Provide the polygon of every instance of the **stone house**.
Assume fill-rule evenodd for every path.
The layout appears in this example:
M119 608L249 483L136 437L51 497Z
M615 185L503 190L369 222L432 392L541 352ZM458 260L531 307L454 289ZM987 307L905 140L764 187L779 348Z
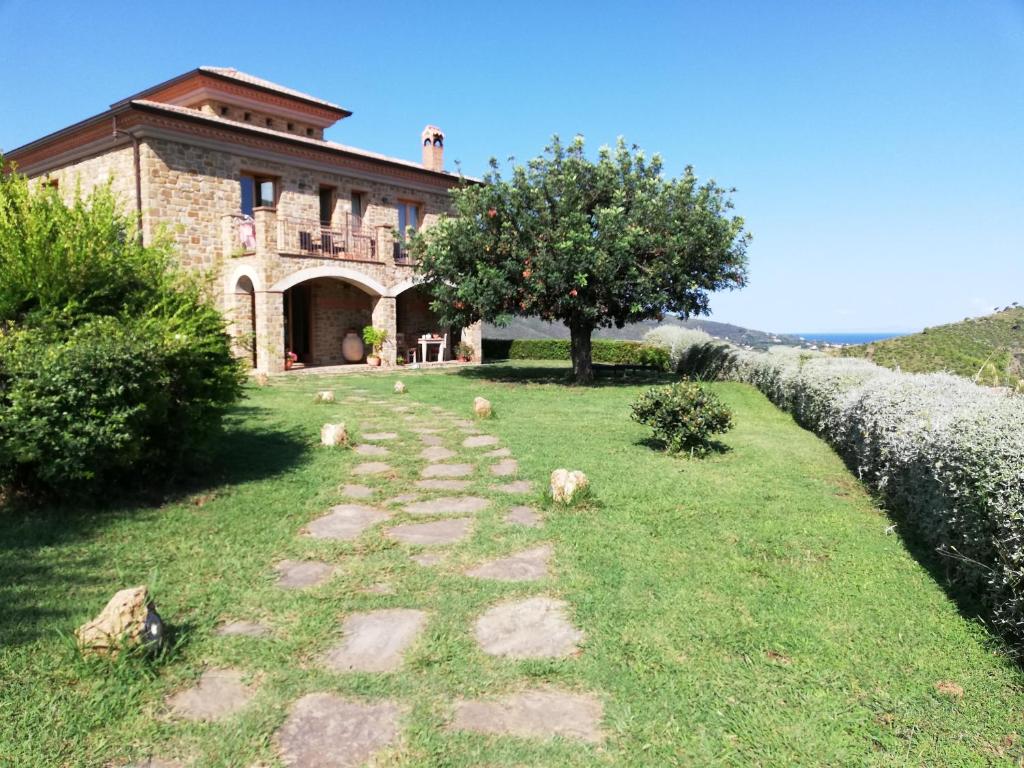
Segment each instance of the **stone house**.
M414 350L421 361L420 336L437 334L446 341L448 359L461 339L472 345L477 360L481 351L480 324L468 329L442 329L420 288L404 243L408 230L428 226L450 208L449 190L465 181L444 169L444 133L430 125L419 135L422 162L411 162L325 140L323 130L352 114L340 106L232 69L203 66L115 103L104 112L7 153L6 159L29 177L57 186L66 195L110 180L126 209L138 212L145 242L162 230L172 235L184 266L211 276L216 296L235 335L237 350L262 372L282 371L289 350L305 365L332 365L365 360L360 331L371 324L389 332L383 355L388 364ZM439 344L432 344L427 355L435 358Z

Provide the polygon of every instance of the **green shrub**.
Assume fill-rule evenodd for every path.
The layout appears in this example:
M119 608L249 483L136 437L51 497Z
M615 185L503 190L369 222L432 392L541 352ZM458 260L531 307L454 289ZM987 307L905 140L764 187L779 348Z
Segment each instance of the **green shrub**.
M637 365L667 371L670 367L668 350L659 347L638 342L599 339L592 342L593 362L598 363L620 365ZM569 341L559 339L515 340L483 339L483 346L485 359L567 360L571 358Z
M23 176L0 176L0 485L13 484L34 492L94 494L121 483L171 477L188 462L201 456L227 407L240 396L243 377L219 312L207 301L199 282L172 268L171 249L165 240L146 247L137 238L132 220L120 214L108 187L66 206L53 188L32 189Z
M633 419L652 428L656 439L665 444L667 450L674 453L685 451L693 455L704 455L714 447L712 436L728 431L732 425L732 415L729 409L713 394L694 382L683 381L671 385L653 388L641 395L633 405Z

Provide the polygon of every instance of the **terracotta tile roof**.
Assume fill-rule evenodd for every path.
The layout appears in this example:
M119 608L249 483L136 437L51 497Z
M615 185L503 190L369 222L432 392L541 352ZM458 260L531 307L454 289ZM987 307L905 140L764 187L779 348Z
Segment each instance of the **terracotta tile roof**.
M416 162L390 156L326 140L322 140L228 119L202 112L191 108L143 99L133 99L130 104L202 120L236 129L241 129L270 137L286 139L318 148L337 151L383 162L402 166L424 172L444 175L456 179L461 177L448 171L433 171ZM468 181L479 181L471 177L464 177Z
M318 104L325 107L336 110L348 111L338 105L313 96L278 84L232 68L205 66L199 66L200 71L235 80L295 98Z

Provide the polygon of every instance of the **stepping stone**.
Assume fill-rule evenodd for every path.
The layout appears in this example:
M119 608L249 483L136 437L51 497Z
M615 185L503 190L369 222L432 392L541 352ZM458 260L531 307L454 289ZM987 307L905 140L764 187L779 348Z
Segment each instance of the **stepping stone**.
M342 495L350 497L363 499L368 498L374 495L375 490L365 485L353 484L346 484L341 489Z
M396 594L396 590L390 583L384 582L379 582L359 590L362 594L381 595L392 595Z
M466 571L466 575L475 578L512 582L535 581L548 577L548 563L552 553L552 547L547 544L522 551L506 557L489 561Z
M409 493L405 494L400 494L389 499L384 502L386 505L405 504L415 501L419 498L419 495L414 493Z
M516 474L518 470L518 462L514 459L505 459L490 466L491 473L496 476L510 476Z
M345 401L352 402L364 402L368 399L364 397L356 395L350 395L345 397Z
M401 666L404 653L420 634L426 622L427 614L422 610L393 608L352 614L345 619L342 629L344 637L341 642L324 655L324 664L335 672L389 672L397 670Z
M575 654L584 635L568 621L565 612L566 605L563 601L544 597L536 597L500 604L486 611L475 623L475 636L482 650L490 655L519 659L536 658L559 658Z
M361 394L369 394L371 390L360 388L356 388L352 390L354 393Z
M362 434L363 439L373 441L384 441L398 439L398 434L394 432L372 432Z
M474 435L464 439L462 443L464 447L470 448L490 446L498 444L499 440L497 437L490 435Z
M541 521L539 515L527 506L517 506L510 509L510 511L505 515L504 520L506 523L520 525L533 528L541 526Z
M438 428L428 427L417 427L410 430L419 434L432 434L436 433L440 431Z
M184 768L181 762L173 761L169 761L154 757L143 760L140 762L136 762L125 765L123 768Z
M269 629L265 626L257 622L242 620L225 622L217 629L216 634L222 637L242 636L249 637L261 637L269 634Z
M424 478L441 478L464 477L472 474L475 470L474 465L468 464L431 464L422 469L421 476Z
M424 445L431 446L442 446L444 442L440 436L429 434L420 435L420 439Z
M490 500L480 497L466 496L464 497L444 497L416 502L408 505L404 508L405 512L415 515L434 514L474 514L481 511L490 505Z
M444 555L432 553L423 553L411 556L411 560L421 566L428 567L441 564L445 559Z
M366 529L376 524L390 519L391 515L384 511L371 507L351 504L333 506L328 514L309 523L304 529L305 533L314 538L351 541L355 539Z
M473 435L477 435L481 434L481 430L476 427L471 426L469 427L459 427L459 430L466 434Z
M333 575L335 567L327 563L312 561L303 561L283 560L276 567L279 574L277 585L285 589L298 589L316 586L324 583Z
M560 737L599 744L604 739L599 727L604 713L602 703L594 696L544 688L525 691L492 700L456 700L454 719L450 726L452 730L540 739Z
M475 427L475 423L473 421L465 419L452 419L452 424L457 427L466 428Z
M396 703L388 700L367 703L326 693L312 693L304 696L295 702L288 717L278 732L277 739L282 763L289 768L356 768L364 765L382 750L397 743L401 711Z
M472 482L466 480L440 479L430 479L426 480L418 480L413 484L418 488L424 490L442 490L453 491L464 490L471 486Z
M519 480L491 487L494 489L505 493L518 494L529 493L533 491L533 485L532 481L526 480Z
M370 456L383 456L388 454L389 450L383 446L365 444L354 446L353 451L359 455Z
M381 462L366 462L353 467L352 474L357 475L362 475L381 474L390 471L391 467L387 463Z
M420 454L420 457L430 462L442 461L456 456L456 452L441 446L434 446L423 449Z
M411 414L410 414L403 416L403 420L409 422L416 421L419 417L415 415Z
M473 519L467 518L456 518L424 523L399 525L388 530L387 535L405 544L424 546L438 546L457 542L465 538L469 535Z
M175 716L194 721L212 721L221 720L238 712L248 704L254 694L251 688L242 683L242 673L231 669L212 669L204 672L195 686L175 694L168 699L168 705Z
M506 447L487 452L482 455L492 458L504 458L512 456L511 450Z

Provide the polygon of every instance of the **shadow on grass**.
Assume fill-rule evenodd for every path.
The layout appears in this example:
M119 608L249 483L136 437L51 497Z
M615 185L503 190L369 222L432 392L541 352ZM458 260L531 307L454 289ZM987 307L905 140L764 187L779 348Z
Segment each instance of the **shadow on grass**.
M139 491L127 491L118 496L90 502L67 498L47 503L16 502L0 507L0 648L31 642L63 625L79 611L74 596L109 582L110 573L117 567L99 547L87 545L117 521L130 517L157 521L162 505L178 502L216 487L266 479L286 472L299 463L309 447L297 435L284 429L243 427L240 422L255 411L249 407L235 408L205 465L169 483Z
M734 451L732 447L720 441L714 440L710 441L704 453L692 453L685 450L674 453L670 452L666 442L653 436L634 441L634 445L646 447L654 451L676 457L682 460L698 460L716 455L726 454Z
M530 361L496 361L492 363L458 370L455 375L471 379L503 383L549 384L576 386L569 364L559 365L559 361L553 361L548 365L530 365ZM626 369L598 364L594 364L595 381L592 386L596 387L650 385L667 384L679 380L677 375L649 369Z

